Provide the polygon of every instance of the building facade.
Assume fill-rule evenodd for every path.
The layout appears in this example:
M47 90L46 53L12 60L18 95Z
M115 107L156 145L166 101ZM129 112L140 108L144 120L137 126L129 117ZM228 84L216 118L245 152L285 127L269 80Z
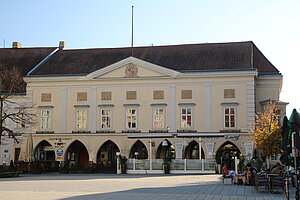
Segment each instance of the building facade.
M196 159L215 160L219 163L223 161L231 162L234 156L244 155L249 158L253 157L253 144L250 140L247 130L253 125L256 112L261 110L266 100L272 100L278 102L282 83L282 75L263 55L252 42L182 45L150 47L135 47L132 55L130 48L94 49L70 50L58 49L32 69L24 79L27 84L27 99L34 105L37 116L37 124L25 135L20 154L24 161L28 155L28 140L32 140L33 152L35 159L46 162L63 161L82 169L92 163L105 168L115 165L116 156L120 154L128 158L147 159L162 159L168 156L174 159ZM281 114L285 115L285 106L281 106Z

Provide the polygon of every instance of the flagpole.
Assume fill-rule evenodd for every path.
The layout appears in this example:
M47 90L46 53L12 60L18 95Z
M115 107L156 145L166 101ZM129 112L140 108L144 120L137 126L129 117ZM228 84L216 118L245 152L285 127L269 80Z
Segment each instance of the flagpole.
M134 31L133 26L133 18L134 10L134 6L132 6L132 29L131 42L131 54L133 57L134 52L133 54L133 29Z

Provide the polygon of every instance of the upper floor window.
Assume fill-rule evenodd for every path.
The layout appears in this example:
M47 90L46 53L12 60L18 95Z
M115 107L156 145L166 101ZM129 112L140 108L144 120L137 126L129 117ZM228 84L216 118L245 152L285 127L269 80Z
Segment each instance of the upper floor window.
M87 109L76 109L76 129L87 129L88 111Z
M40 129L43 130L48 130L52 128L52 110L48 109L50 110L46 109L44 109L40 111Z
M100 111L100 129L111 129L112 127L112 109L110 108L101 108Z
M126 128L129 129L137 129L137 109L135 108L127 108L126 111Z
M224 110L224 124L225 128L235 128L236 126L236 108L234 107L225 107Z
M153 128L156 129L164 129L165 127L165 108L153 108Z
M184 129L191 129L193 124L192 123L192 107L182 107L181 110L181 128Z

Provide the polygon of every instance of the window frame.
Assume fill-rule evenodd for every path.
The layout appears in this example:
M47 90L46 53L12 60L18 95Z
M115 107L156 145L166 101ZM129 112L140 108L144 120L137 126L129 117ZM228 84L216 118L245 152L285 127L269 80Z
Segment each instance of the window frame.
M113 110L112 107L100 107L99 112L99 130L112 130L113 124L113 118L112 114ZM108 128L102 128L102 115L103 117L102 112L102 110L109 110L110 112L110 116L109 114L110 120L110 127Z
M236 129L237 127L237 107L235 106L224 106L223 109L223 128L226 129ZM229 127L226 127L226 116L227 116L225 112L227 108L228 110L229 108L229 115L228 113L229 119L228 117L229 121ZM234 125L232 128L231 123L231 118L232 114L230 114L231 109L234 109L234 115L233 113L234 119Z
M125 129L128 130L138 130L138 114L139 112L138 107L126 107L125 112ZM127 114L128 110L136 110L136 116L135 114L136 118L136 127L134 128L130 128L128 125L128 116ZM131 118L132 120L132 117Z
M79 108L75 108L75 130L78 131L84 130L88 130L88 124L89 116L88 118L89 112L89 111L88 107L81 108L77 107ZM78 120L77 122L78 118L78 111L86 111L86 128L78 128Z
M194 113L193 115L194 111L194 106L181 106L180 109L180 129L185 130L192 130L194 126L194 121L193 123L194 119ZM191 119L191 126L189 127L184 127L182 126L183 122L182 118L183 116L182 110L184 109L191 109L191 115L190 113ZM187 113L186 116L188 116Z
M155 130L165 130L166 128L166 107L164 106L155 106L157 107L153 107L152 110L152 129ZM163 110L162 118L163 116L163 127L155 127L155 111L161 109Z
M39 114L40 114L39 119L40 120L39 125L39 130L41 131L45 131L52 130L52 123L53 109L51 108L42 108L44 109L40 109ZM41 113L46 112L49 111L49 116L47 118L49 118L50 123L49 127L45 128L43 128L43 118L45 118L47 117L43 117L43 114Z

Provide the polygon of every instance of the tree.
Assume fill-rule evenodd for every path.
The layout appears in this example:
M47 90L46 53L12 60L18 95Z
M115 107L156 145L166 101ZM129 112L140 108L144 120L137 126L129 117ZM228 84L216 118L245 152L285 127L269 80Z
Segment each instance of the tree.
M277 155L282 152L281 151L281 133L279 121L279 117L276 113L276 107L275 103L271 102L269 102L269 103L265 108L263 112L259 112L255 117L255 123L253 127L251 128L249 132L256 149L261 151L263 155L269 157L273 155Z
M21 73L19 69L15 67L8 69L0 65L0 145L2 136L8 136L13 139L18 143L17 138L16 140L16 135L13 130L8 124L7 122L10 120L16 123L20 123L22 128L27 125L34 125L35 114L31 113L32 106L25 105L17 101L15 97L22 92L24 92L26 88L26 84L23 80Z

